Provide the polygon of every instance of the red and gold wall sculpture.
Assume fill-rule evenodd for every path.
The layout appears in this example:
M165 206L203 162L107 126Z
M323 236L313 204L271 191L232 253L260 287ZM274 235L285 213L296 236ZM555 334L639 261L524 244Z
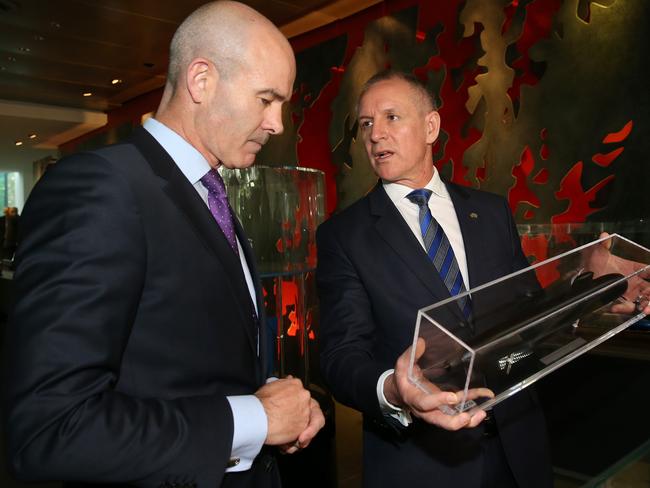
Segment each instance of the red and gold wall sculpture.
M412 72L426 83L438 100L443 130L434 148L434 163L445 177L459 184L480 188L506 196L518 223L578 223L590 220L609 222L648 218L650 203L645 188L650 176L649 152L650 100L648 82L650 1L638 0L527 0L511 1L485 0L387 1L335 24L292 40L297 56L298 71L294 94L284 114L285 134L270 141L258 158L263 164L293 164L321 169L326 173L328 192L328 214L344 208L368 191L376 182L357 136L355 106L362 83L374 73L388 67Z

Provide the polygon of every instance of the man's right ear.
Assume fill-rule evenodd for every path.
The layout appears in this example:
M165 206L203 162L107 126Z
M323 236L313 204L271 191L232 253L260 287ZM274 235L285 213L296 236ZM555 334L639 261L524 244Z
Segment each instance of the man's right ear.
M200 103L205 100L209 88L218 81L218 73L213 63L204 58L196 58L191 61L187 68L186 75L186 83L187 89L194 103Z
M433 144L437 139L439 134L441 121L440 120L440 116L437 110L433 110L427 114L425 119L426 121L426 140L428 144Z

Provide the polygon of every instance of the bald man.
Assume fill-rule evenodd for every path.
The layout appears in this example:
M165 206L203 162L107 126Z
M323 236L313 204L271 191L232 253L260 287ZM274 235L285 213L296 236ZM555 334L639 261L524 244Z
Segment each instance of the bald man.
M318 405L297 379L267 380L262 302L253 255L240 225L228 206L218 168L248 168L270 136L282 133L281 105L291 96L296 64L288 41L264 16L237 2L213 2L199 8L182 23L172 40L168 81L157 114L124 143L68 157L57 163L37 185L25 206L15 280L16 304L8 327L5 408L9 462L19 479L58 480L80 484L107 483L154 487L278 486L279 480L270 445L289 453L306 447L325 421Z

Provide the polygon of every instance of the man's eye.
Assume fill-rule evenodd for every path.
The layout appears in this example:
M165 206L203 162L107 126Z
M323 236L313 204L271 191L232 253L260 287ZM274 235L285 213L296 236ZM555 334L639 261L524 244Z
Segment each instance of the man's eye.
M271 105L272 101L273 100L262 98L261 97L261 102L264 106L268 106Z
M369 120L365 120L360 122L360 126L362 129L366 129L372 127L373 123Z
M389 114L387 117L389 121L390 120L393 121L398 120L399 117L397 115L393 114Z

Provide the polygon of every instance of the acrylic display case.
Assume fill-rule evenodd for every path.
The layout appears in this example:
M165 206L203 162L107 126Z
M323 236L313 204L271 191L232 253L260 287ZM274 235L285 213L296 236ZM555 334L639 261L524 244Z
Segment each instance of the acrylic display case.
M487 409L528 386L645 317L643 310L650 296L650 250L616 234L602 238L418 311L409 374L410 380L425 391L441 390L461 392L462 401L454 408L445 409L451 414L476 408ZM464 317L458 302L465 297L470 297L472 312L469 318ZM475 397L476 389L488 387L494 393L494 397ZM416 350L423 347L420 341L424 341L424 352L417 358Z

